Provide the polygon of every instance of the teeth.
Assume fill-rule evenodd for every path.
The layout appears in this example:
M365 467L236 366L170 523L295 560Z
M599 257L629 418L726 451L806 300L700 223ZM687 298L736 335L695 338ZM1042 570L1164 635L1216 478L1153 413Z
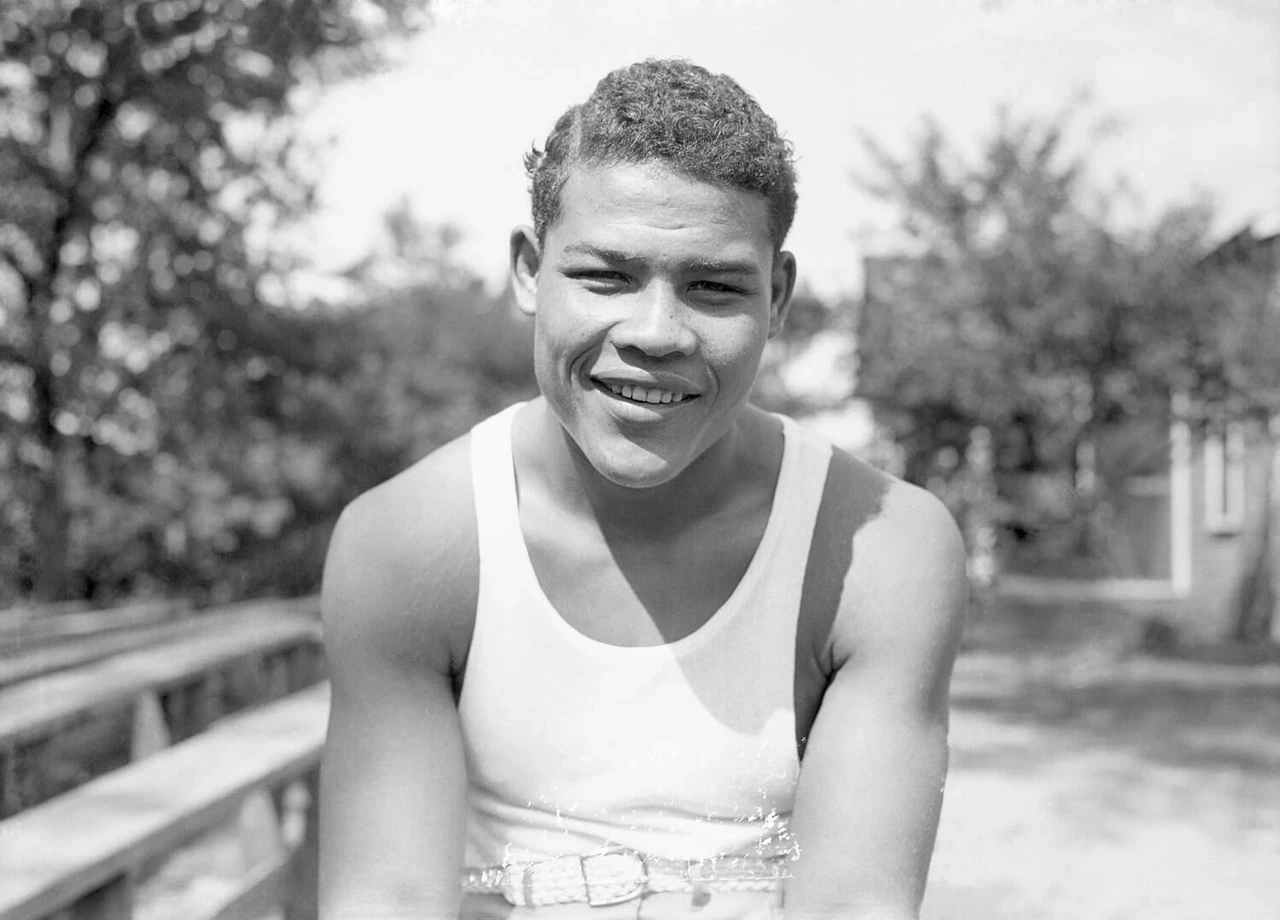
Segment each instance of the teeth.
M632 385L619 385L611 383L605 383L606 387L615 395L631 400L651 404L664 404L681 402L686 398L686 394L680 392L664 390L657 388L648 388Z

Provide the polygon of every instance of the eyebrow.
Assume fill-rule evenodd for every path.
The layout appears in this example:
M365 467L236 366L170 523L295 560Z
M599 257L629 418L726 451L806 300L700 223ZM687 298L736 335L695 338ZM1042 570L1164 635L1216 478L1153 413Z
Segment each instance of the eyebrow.
M760 273L759 267L756 263L748 261L703 259L697 259L685 264L686 269L695 273L754 275Z
M682 264L684 270L694 273L756 275L760 273L760 268L756 263L746 260L694 259ZM562 251L567 255L584 255L597 258L610 263L628 264L640 261L637 257L621 251L597 246L587 243L570 243Z
M566 245L563 251L566 255L584 255L598 258L604 261L620 263L631 263L639 260L621 251L598 247L588 243L573 243Z

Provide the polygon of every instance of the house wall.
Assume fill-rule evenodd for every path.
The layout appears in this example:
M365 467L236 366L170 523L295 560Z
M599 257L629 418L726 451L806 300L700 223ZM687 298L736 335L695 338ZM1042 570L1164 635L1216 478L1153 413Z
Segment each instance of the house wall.
M1128 577L1165 580L1172 579L1170 491L1170 476L1165 474L1137 476L1130 478L1114 499L1117 537L1115 541L1123 547L1127 557Z
M1244 430L1245 440L1242 462L1244 475L1244 522L1233 532L1214 532L1207 515L1206 488L1210 478L1207 474L1206 441L1196 438L1191 453L1191 499L1190 503L1191 585L1179 618L1188 633L1202 639L1220 639L1229 635L1232 627L1231 599L1243 572L1245 544L1264 511L1262 497L1265 493L1268 457L1260 426L1250 424Z

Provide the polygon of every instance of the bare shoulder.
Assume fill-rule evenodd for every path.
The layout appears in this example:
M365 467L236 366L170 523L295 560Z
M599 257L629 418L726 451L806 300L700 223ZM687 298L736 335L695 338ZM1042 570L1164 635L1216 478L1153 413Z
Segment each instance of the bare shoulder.
M478 552L470 460L470 435L465 435L441 447L401 473L358 497L342 512L330 543L323 579L322 604L326 652L334 671L377 663L419 670L426 666L440 674L456 673L465 659L474 617L478 577Z
M844 507L850 521L851 545L832 641L835 661L876 654L917 655L934 660L949 673L950 657L954 656L967 607L968 585L965 548L957 523L945 505L928 491L880 471L840 450L833 457L828 484L835 507Z

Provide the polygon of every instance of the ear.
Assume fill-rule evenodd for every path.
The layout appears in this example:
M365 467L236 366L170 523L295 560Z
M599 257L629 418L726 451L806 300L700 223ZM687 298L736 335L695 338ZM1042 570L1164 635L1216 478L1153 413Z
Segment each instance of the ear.
M537 277L540 265L541 255L540 247L533 229L528 226L519 226L512 231L510 239L510 253L513 288L517 305L521 311L527 315L534 315L536 308Z
M787 315L789 311L797 277L797 265L794 255L787 251L781 251L774 260L771 278L771 295L769 337L773 338L781 332Z

